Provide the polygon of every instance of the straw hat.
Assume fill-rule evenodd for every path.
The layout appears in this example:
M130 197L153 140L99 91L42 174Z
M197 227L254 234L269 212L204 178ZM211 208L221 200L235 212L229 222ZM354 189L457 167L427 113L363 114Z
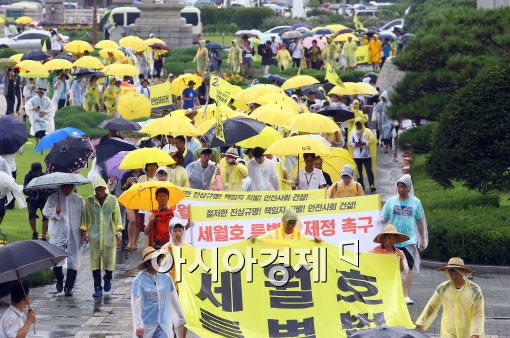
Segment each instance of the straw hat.
M223 154L226 156L230 156L236 158L240 157L239 156L239 154L236 148L232 147L230 147L227 151L227 152Z
M474 271L464 266L464 260L458 257L453 257L451 258L450 258L446 266L442 267L437 270L442 271L444 271L450 269L462 270L468 273L470 273Z
M397 238L397 242L395 243L399 243L407 241L411 238L408 236L402 233L398 232L395 226L391 224L388 224L383 230L383 232L378 234L374 239L373 242L382 244L383 235L391 235L396 237Z
M144 248L143 252L142 253L142 261L137 267L138 270L146 270L144 263L151 260L152 258L157 257L159 256L160 252L152 247L149 246L149 247Z

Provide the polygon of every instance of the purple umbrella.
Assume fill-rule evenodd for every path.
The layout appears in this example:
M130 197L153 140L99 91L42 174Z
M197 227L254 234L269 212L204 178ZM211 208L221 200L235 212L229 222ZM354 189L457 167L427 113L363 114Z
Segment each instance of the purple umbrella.
M129 170L120 170L119 167L120 163L129 152L130 151L121 151L115 155L104 162L105 169L108 176L112 178L116 178L119 180L121 180L123 176Z

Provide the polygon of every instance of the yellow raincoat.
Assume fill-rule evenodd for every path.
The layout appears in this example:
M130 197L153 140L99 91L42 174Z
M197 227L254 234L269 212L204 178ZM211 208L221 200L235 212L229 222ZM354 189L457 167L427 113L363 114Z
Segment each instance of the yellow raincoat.
M352 179L350 183L347 187L342 180L340 180L332 185L332 186L328 188L327 193L327 198L331 199L334 198L352 197L357 196L363 196L364 194L361 184L353 180Z
M443 306L443 310L441 322L441 329L440 334L441 338L468 338L474 335L478 335L484 338L484 299L480 287L476 284L465 278L465 283L463 287L457 290L453 282L449 280L442 283L437 287L420 316L416 322L417 325L421 325L426 330L430 327L437 315L440 307Z
M368 128L366 128L364 124L362 119L358 117L354 119L353 124L354 127L349 129L348 133L347 144L352 140L354 135L356 132L355 123L358 121L362 122L362 127L364 136L368 141L369 150L372 160L372 170L375 178L377 174L376 168L377 158L377 146L376 137L372 131ZM348 150L352 157L354 153L354 148L349 145ZM366 178L366 171L364 175Z
M292 234L285 233L284 229L284 225L290 220L299 220L296 211L292 208L286 208L282 217L282 221L279 227L276 229L271 230L260 236L260 238L266 239L287 240L298 240L309 239L306 235L300 231L297 223L295 227Z
M108 86L103 94L103 102L106 108L108 114L113 115L114 115L116 111L117 97L118 97L120 93L120 88L116 87L115 79L113 79Z
M88 233L90 252L90 269L93 270L101 269L113 271L115 267L116 255L116 233L123 229L119 205L116 197L110 194L107 195L102 206L94 194L86 198L80 229ZM93 188L102 186L106 187L106 183L102 178L98 178L93 183Z
M96 107L99 103L99 87L96 81L95 83L92 82L87 85L87 86L84 103L85 107L85 111L86 110L90 112L92 111L96 112Z
M235 166L227 164L226 158L222 158L219 163L220 167L220 174L224 192L225 191L243 191L242 186L242 180L248 176L248 171L247 167L243 164L239 163ZM215 183L216 177L216 173L211 180L212 184L213 190L217 189Z
M371 40L368 44L369 48L369 63L372 64L379 64L381 61L382 45L381 40L379 40L376 36L375 38Z
M281 69L286 70L292 63L292 58L288 50L284 48L282 48L277 52L276 59L278 63L278 67L281 71Z
M230 49L228 56L227 62L231 67L231 72L234 73L240 73L240 66L242 62L242 51L240 47L238 45L237 39L233 39L232 42L232 46Z
M325 53L324 57L326 61L326 63L329 63L335 70L338 68L337 57L338 46L337 45L334 41L331 41L324 49Z
M368 122L368 116L362 112L359 108L359 102L358 100L354 100L351 106L351 109L354 114L354 118L347 120L348 126L348 131L350 132L354 127L355 120L359 118L362 122L363 126L364 125Z
M205 41L201 39L198 43L198 49L194 59L193 58L193 63L195 63L197 68L197 74L201 74L205 73L206 70L209 62L208 57L208 51L206 47L205 46Z

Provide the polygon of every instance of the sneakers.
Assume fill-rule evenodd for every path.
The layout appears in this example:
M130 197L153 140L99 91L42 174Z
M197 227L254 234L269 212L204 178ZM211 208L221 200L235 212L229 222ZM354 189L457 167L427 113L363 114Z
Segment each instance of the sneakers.
M99 298L103 296L103 290L101 286L97 287L95 287L95 291L93 295L91 295L95 298Z
M109 280L105 279L104 282L104 292L110 292L111 290L111 280Z
M69 297L72 296L73 296L72 289L68 288L65 288L64 290L65 296Z
M373 185L371 185L370 188L370 192L375 192L376 190L375 186Z
M407 305L411 305L414 304L414 301L409 297L405 297L405 301Z
M32 240L37 240L38 238L38 233L37 232L33 232L32 236Z

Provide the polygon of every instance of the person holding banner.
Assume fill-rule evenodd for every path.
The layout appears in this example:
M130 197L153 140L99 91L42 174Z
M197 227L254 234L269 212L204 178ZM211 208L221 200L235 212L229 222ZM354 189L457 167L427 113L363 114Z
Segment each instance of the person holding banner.
M394 225L388 224L383 230L383 232L378 234L374 239L374 243L379 243L380 245L374 248L369 251L370 253L379 254L395 254L399 259L399 263L401 275L404 279L407 275L409 270L408 266L407 261L403 252L399 249L394 246L397 244L409 240L408 236L397 231Z
M334 198L340 198L358 196L363 196L364 194L363 189L360 183L353 180L353 176L354 172L352 166L345 164L342 169L340 173L341 181L336 182L328 189L327 194L327 198L331 199Z
M212 186L213 190L234 191L243 191L243 181L248 175L248 170L244 164L240 163L239 155L237 149L231 146L217 165L215 174L212 180Z
M307 235L300 231L296 226L299 220L297 213L292 207L287 207L284 212L281 222L280 226L278 228L268 231L264 234L260 236L256 237L252 237L252 243L258 238L265 239L288 240L304 240L309 239ZM315 237L314 241L318 243L322 241L320 238Z
M443 337L464 337L479 338L484 336L484 298L480 287L467 278L466 274L471 273L472 270L464 266L464 261L460 258L454 257L449 260L447 265L438 269L439 271L443 271L448 275L448 280L440 284L436 289L416 322L416 329L423 330L427 330L435 320L441 306L443 306L440 335Z
M191 247L193 246L184 239L185 230L186 230L187 221L182 219L176 215L170 221L169 225L171 232L171 240L161 248L162 251L166 250L167 252L171 252L171 246L178 247Z
M172 337L184 338L186 335L185 320L174 283L172 279L168 273L159 273L155 268L164 255L160 252L152 247L148 247L143 250L142 257L142 262L137 266L140 271L134 279L131 289L131 303L133 323L133 337L141 338L145 337L162 338Z
M277 170L275 162L271 160L264 157L264 149L260 147L255 147L252 152L253 158L249 161L247 165L248 171L248 175L252 181L252 191L280 191L280 179Z
M388 199L382 210L382 223L390 223L394 225L398 231L408 236L410 240L396 244L396 247L403 251L406 257L410 271L404 282L404 295L407 304L414 304L413 300L409 297L411 289L412 279L412 271L415 266L418 273L419 270L420 260L420 252L426 249L428 240L427 230L424 211L420 200L414 196L413 184L410 175L406 174L401 177L397 183L397 195Z
M295 176L293 182L292 186L292 190L307 190L322 189L326 187L326 182L322 170L315 168L314 165L315 159L316 157L314 153L304 153L303 156L305 164L305 168L298 171Z

